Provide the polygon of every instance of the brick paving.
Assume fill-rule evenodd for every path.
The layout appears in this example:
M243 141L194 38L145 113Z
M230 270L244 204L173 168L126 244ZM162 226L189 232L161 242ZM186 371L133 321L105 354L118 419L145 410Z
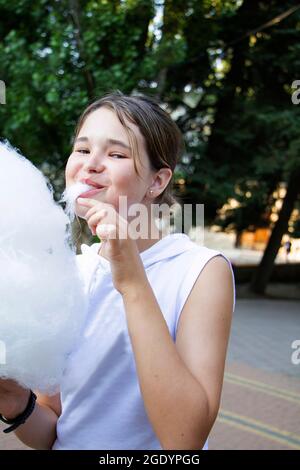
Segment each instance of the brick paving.
M230 343L230 347L228 353L228 362L237 361L265 370L300 377L300 368L292 364L291 359L291 355L294 350L290 347L293 341L300 338L300 301L289 301L262 299L243 299L237 301L236 310L234 314Z
M300 365L293 365L291 359L292 350L291 343L296 339L300 339L300 302L259 299L238 300L234 315L226 367L220 411L209 438L209 449L287 450L300 449ZM0 432L0 450L11 449L27 449L24 445L18 441L14 435L7 436ZM0 423L0 431L5 427Z
M209 449L264 450L300 450L300 365L292 365L291 356L292 352L291 343L296 339L300 339L300 301L239 300L235 311L228 353L220 411L210 436Z

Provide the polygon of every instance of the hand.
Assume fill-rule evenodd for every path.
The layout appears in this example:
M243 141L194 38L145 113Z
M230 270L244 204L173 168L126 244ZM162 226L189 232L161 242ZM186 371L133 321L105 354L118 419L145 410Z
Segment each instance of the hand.
M9 419L13 419L23 412L27 405L30 395L30 390L22 387L16 382L12 380L8 379L0 379L0 412L5 418Z
M105 256L110 262L114 285L117 290L123 295L134 286L140 285L141 287L148 282L144 268L137 246L136 241L129 236L128 221L119 215L112 205L86 198L78 198L77 203L83 206L90 208L84 216L93 235L97 234L101 241L101 254Z

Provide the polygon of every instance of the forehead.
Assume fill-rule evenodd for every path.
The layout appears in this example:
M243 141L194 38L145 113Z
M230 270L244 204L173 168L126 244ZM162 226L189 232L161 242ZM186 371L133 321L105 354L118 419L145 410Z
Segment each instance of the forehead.
M78 137L83 136L87 136L92 141L99 142L109 139L121 140L129 146L130 146L130 142L127 131L121 123L118 117L114 111L105 107L102 107L90 113L85 120L78 134ZM139 152L144 154L145 150L145 144L144 139L137 125L130 122L125 118L124 119L126 124L134 134Z

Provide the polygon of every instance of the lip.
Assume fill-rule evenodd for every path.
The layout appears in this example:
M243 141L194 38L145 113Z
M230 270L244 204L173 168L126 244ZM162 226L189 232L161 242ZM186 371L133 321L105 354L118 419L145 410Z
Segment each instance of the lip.
M85 178L81 180L81 182L94 187L98 189L102 189L104 186L95 182L94 181L87 178Z
M86 192L83 193L79 196L77 197L83 198L87 198L91 197L99 192L103 191L103 190L107 188L103 187L102 188L94 189L95 190L90 190Z

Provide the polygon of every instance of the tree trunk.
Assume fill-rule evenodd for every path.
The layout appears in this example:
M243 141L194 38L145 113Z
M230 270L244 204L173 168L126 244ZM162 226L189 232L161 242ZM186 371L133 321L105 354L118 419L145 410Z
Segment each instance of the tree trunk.
M283 235L287 232L289 220L300 191L300 168L290 174L287 190L279 216L279 217L275 225L261 261L254 274L251 285L251 290L258 294L263 294L271 276L274 264L279 248L280 248Z
M223 81L223 85L218 97L212 130L208 143L207 150L207 158L218 166L221 162L228 161L229 156L224 143L224 132L231 132L228 128L228 117L233 106L236 94L236 87L244 88L244 77L245 61L249 47L249 41L244 40L232 46L232 57L230 70ZM259 0L245 0L242 5L238 10L235 19L237 26L235 34L238 36L244 32L245 28L254 26L253 21L259 10Z
M182 13L186 9L185 0L165 0L163 3L163 22L161 32L161 38L159 42L159 47L163 46L170 41L171 44L180 30L180 21ZM169 56L169 45L164 51L164 56L161 58L160 69L157 74L155 81L157 82L157 87L154 95L158 101L162 101L164 98L165 91L169 69L173 62L171 51Z
M241 247L241 243L243 232L243 230L238 230L236 231L235 244L235 248L237 249Z
M75 29L75 35L78 51L80 56L84 63L83 71L88 97L90 101L94 99L95 83L93 75L88 65L83 43L81 27L80 20L80 8L77 0L69 0L70 16L73 22Z

